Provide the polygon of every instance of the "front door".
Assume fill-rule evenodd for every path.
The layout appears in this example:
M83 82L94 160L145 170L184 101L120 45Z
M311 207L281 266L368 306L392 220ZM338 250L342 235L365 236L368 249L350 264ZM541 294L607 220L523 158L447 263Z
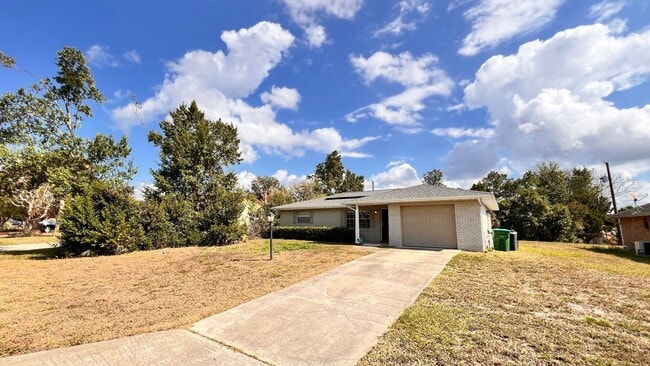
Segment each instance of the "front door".
M382 209L381 212L381 242L388 242L389 240L389 231L388 214L388 210L386 209Z

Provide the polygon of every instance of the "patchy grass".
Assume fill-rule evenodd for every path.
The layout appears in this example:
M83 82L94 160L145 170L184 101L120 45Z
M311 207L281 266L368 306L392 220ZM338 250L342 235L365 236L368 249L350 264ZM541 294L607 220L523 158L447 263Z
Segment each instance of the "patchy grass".
M7 234L0 236L0 246L9 245L24 244L47 243L55 243L59 241L58 237L53 234L36 234L32 236L6 235Z
M632 256L620 250L588 245L550 243L520 242L520 252L462 253L453 258L445 269L401 316L390 329L361 361L360 365L488 364L526 364L629 365L646 364L650 355L650 259Z
M246 243L223 247L181 248L139 252L110 257L35 260L43 259L54 251L37 252L19 255L0 255L0 356L30 352L104 340L147 332L190 326L194 322L260 296L308 278L368 253L368 249L354 246L317 244L297 241L274 240L274 260L268 261L268 240L254 240Z

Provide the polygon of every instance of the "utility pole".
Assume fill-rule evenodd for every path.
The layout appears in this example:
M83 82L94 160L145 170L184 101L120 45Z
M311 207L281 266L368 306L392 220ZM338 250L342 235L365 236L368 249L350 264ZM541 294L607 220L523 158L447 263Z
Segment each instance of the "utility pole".
M618 212L615 197L612 180L610 170L609 164L606 160L605 162L607 173L607 177L609 184L612 202L614 213L617 214ZM622 238L623 238L619 219L616 219L617 238L618 240L619 245L623 243Z
M614 212L615 214L618 212L615 198L612 180L610 170L609 163L606 161L604 162L606 166L607 174L610 190Z

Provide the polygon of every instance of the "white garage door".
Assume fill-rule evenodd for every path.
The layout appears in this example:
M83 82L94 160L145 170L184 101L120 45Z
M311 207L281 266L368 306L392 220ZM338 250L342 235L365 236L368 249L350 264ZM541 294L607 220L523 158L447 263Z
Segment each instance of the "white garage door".
M449 248L457 248L455 217L454 205L436 205L434 206L404 206L401 208L402 218L402 227L403 245L408 246Z

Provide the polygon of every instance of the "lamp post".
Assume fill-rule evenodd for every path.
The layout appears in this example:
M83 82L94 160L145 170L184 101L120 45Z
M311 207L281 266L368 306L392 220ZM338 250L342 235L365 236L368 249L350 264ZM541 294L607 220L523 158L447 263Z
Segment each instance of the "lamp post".
M271 261L273 258L273 223L275 215L273 213L271 211L267 217L268 223L269 221L270 235L270 248L269 255Z

